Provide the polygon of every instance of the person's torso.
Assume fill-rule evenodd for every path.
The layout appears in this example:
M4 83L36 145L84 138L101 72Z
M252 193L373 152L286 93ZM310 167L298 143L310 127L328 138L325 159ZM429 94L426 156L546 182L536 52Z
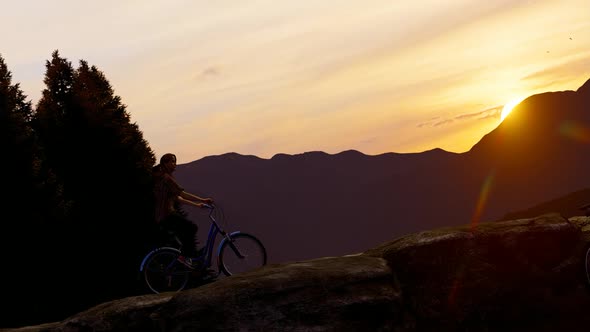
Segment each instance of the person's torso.
M157 223L176 211L175 207L178 197L183 190L176 182L172 176L167 173L155 180L154 195L155 193L155 219Z

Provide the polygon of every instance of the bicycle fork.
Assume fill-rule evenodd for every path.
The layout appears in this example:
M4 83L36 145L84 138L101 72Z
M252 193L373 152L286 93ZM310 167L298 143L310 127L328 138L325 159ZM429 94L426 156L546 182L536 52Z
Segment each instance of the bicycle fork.
M223 234L222 234L228 243L230 247L239 258L242 259L246 258L240 251L238 247L235 244L233 239L230 234L223 232Z

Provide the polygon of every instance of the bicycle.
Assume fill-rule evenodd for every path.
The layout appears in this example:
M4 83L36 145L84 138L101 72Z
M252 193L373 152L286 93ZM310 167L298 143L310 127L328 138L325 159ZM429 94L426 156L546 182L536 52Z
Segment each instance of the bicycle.
M267 259L266 249L260 240L253 235L239 231L228 233L221 227L214 215L216 208L214 204L204 204L203 207L209 209L209 217L211 224L205 245L197 257L186 257L180 249L169 246L162 246L154 249L144 257L140 266L140 274L149 289L156 294L170 291L177 292L185 289L192 275L203 276L212 264L212 257L216 239L219 233L222 237L217 249L217 277L223 272L226 276L230 276L255 269L266 265ZM175 237L176 242L180 244L179 239Z

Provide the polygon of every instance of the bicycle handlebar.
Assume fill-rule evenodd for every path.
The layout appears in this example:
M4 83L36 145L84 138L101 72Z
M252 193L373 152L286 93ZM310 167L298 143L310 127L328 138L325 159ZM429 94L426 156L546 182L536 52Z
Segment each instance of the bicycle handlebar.
M218 221L215 219L217 219L214 215L216 207L213 203L208 204L203 202L202 207L203 208L209 209L209 218L214 222Z

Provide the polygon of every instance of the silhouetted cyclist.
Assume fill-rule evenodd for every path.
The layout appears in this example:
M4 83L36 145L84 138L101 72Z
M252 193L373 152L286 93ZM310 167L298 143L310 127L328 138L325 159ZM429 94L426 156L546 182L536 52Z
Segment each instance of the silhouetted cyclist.
M202 208L204 203L210 204L214 201L210 198L202 198L196 195L186 192L177 182L173 175L172 175L176 168L176 156L171 153L166 153L160 159L160 163L154 167L155 219L156 222L164 232L175 234L182 243L182 250L187 256L192 257L197 256L196 243L196 234L198 230L198 226L191 221L185 218L177 209L178 203L190 205Z

